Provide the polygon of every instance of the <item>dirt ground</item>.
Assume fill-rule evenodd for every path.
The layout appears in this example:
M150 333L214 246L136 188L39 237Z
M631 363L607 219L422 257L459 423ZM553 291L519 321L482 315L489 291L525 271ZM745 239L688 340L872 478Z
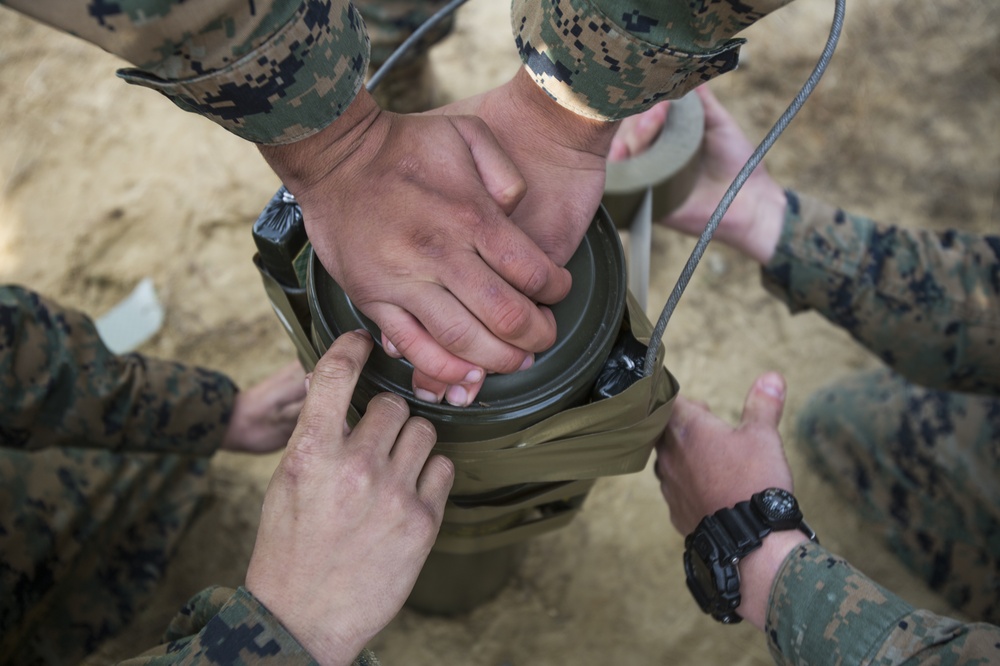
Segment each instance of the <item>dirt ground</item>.
M24 284L97 316L128 293L145 275L153 278L167 311L165 328L143 352L225 370L245 386L265 376L294 356L252 269L249 227L278 184L254 148L200 118L180 112L157 94L124 84L112 75L120 61L90 46L0 9L0 280ZM779 181L884 221L916 226L1000 229L1000 5L949 0L872 0L851 4L841 45L825 80L766 161ZM444 620L405 610L372 644L386 664L467 664L496 666L627 663L770 664L762 638L746 625L723 629L698 612L684 585L681 564L682 539L672 529L655 480L648 468L643 474L599 480L580 517L566 528L531 541L516 574L500 596L463 617ZM719 246L711 248L667 331L668 365L687 395L707 401L717 412L736 420L751 380L768 368L785 372L791 389L783 428L790 436L797 410L812 391L835 377L875 364L872 357L813 313L792 317L760 288L755 266ZM154 603L122 638L105 647L91 662L105 663L149 647L187 597L209 584L240 585L251 552L262 494L278 458L218 455L213 463L213 503L190 534ZM826 36L833 6L829 0L799 0L748 31L742 68L713 85L753 138L761 137L810 71ZM913 602L941 612L946 606L904 571L839 498L804 465L794 440L786 442L802 505L825 544ZM507 26L507 4L475 0L460 11L456 33L432 53L442 93L450 99L481 91L510 77L518 63ZM692 244L663 229L655 232L650 308L655 319Z

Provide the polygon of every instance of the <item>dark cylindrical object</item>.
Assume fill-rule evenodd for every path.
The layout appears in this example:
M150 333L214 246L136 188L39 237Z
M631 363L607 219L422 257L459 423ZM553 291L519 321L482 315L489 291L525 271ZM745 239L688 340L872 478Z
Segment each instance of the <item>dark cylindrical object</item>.
M412 366L404 360L391 358L378 346L374 349L354 394L353 406L362 414L372 396L387 390L403 397L410 403L411 413L424 417L434 423L440 440L447 442L470 442L487 440L525 428L567 408L586 401L591 387L618 334L625 306L626 282L624 256L616 228L602 207L581 244L566 266L573 276L573 285L567 298L552 307L558 330L557 340L551 348L537 355L531 369L513 374L488 376L475 402L467 408L426 402L416 399L411 389ZM377 342L381 335L375 324L359 311L313 255L310 260L307 285L316 344L324 351L341 334L361 328L369 330Z
M626 300L625 258L617 231L606 211L601 207L581 244L567 266L574 279L569 296L552 308L559 336L553 347L537 356L531 369L513 374L488 376L476 402L465 408L416 400L411 389L412 367L407 361L391 358L376 344L353 396L352 406L362 415L372 396L387 390L406 398L413 414L427 418L436 426L439 441L455 445L481 446L483 442L517 433L556 414L588 402L597 377L621 332ZM409 599L408 606L428 613L454 614L468 611L495 595L506 583L515 566L524 540L567 523L582 505L593 479L499 485L485 473L482 478L457 484L447 505L441 533ZM362 327L370 331L375 341L381 340L378 328L354 306L339 285L326 272L315 255L311 255L306 283L311 313L313 341L321 354L339 335ZM533 470L525 469L527 479Z

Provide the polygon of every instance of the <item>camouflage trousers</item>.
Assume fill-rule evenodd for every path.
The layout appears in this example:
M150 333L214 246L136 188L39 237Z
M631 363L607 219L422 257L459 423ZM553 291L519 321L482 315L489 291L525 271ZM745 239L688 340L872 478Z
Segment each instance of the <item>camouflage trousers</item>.
M126 625L159 580L186 527L194 517L207 490L206 470L210 459L158 454L122 454L90 449L51 448L31 453L0 448L0 664L75 664Z
M888 369L848 377L813 395L798 422L798 443L806 449L813 465L856 505L875 533L882 535L903 562L958 609L973 619L1000 624L1000 398L919 388Z

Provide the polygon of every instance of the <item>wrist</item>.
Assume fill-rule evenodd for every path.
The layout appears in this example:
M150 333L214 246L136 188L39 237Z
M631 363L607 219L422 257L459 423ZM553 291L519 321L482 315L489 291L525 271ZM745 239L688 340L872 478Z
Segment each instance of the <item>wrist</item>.
M280 592L271 595L270 587L252 579L252 574L249 570L244 587L251 596L279 621L282 626L317 662L334 666L350 666L375 634L355 637L350 629L338 630L334 623L316 623L314 619L328 615L325 608L311 608L306 600L305 595L291 595ZM251 572L254 566L251 560Z
M741 601L737 612L745 620L763 631L771 589L780 568L790 552L799 545L809 540L807 536L798 530L773 532L762 540L761 547L743 558L739 564Z
M522 108L530 109L540 125L537 130L547 132L547 136L556 136L562 144L576 149L583 150L606 157L619 123L615 121L605 121L583 116L563 106L551 97L537 84L528 70L523 65L512 79L510 84L513 95Z
M768 177L768 182L761 187L757 198L752 222L740 237L730 243L744 254L765 266L774 255L783 229L787 203L784 191L777 183Z
M287 144L258 146L259 151L287 188L295 197L300 197L302 192L321 179L361 147L364 143L368 133L382 113L381 109L366 89L362 88L341 115L323 130L301 140Z

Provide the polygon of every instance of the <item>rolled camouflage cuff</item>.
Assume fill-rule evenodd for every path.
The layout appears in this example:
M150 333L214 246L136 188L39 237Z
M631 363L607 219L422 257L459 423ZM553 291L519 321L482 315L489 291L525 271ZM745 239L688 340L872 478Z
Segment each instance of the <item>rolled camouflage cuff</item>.
M777 664L845 664L890 663L872 658L896 626L905 631L907 627L900 621L913 613L914 608L872 581L841 558L830 553L816 543L807 542L792 550L780 568L772 587L765 627L765 633L772 656Z
M118 75L128 82L157 90L183 109L202 115L242 138L261 144L285 144L305 138L323 129L339 117L353 100L363 83L368 63L369 47L363 21L351 3L304 0L293 17L263 43L225 67L184 79L166 79L144 70L132 68L119 70Z
M164 644L145 653L133 661L138 664L182 663L208 666L219 664L243 665L273 663L285 666L317 666L317 662L279 620L244 586L235 590L214 585L196 594L173 619L164 635ZM379 666L379 661L369 649L363 649L351 666Z
M707 0L691 10L688 3L623 2L619 0L512 0L512 27L521 58L537 84L561 105L581 115L600 120L618 120L645 110L664 99L677 99L699 85L736 67L741 39L728 39L736 32L791 0L749 0L741 4Z

